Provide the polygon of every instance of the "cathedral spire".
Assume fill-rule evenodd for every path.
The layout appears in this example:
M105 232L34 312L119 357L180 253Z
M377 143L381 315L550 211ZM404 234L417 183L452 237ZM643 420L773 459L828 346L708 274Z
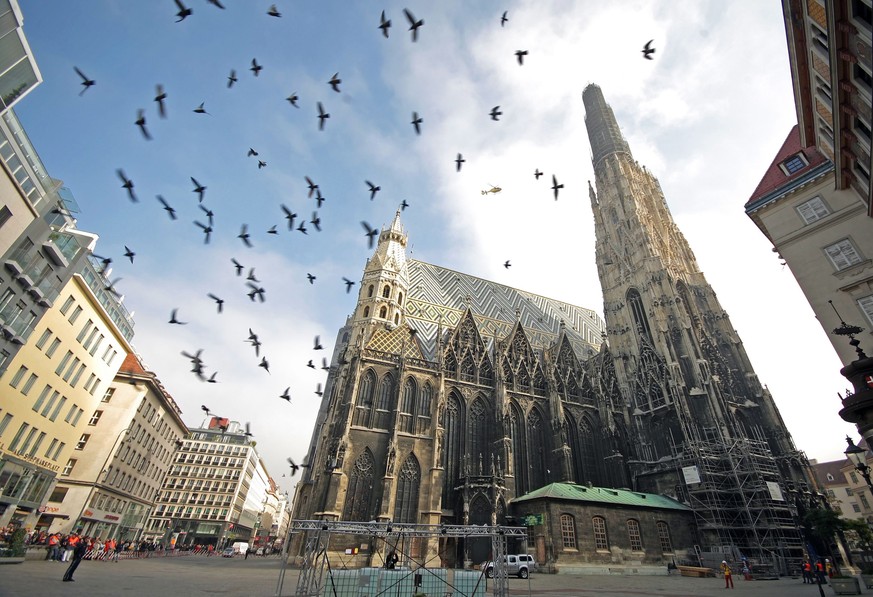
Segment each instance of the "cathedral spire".
M586 113L586 126L593 154L592 161L595 167L602 158L613 153L622 152L627 154L632 160L632 155L628 145L622 134L614 115L612 108L606 103L600 87L594 84L589 84L583 92L583 101Z

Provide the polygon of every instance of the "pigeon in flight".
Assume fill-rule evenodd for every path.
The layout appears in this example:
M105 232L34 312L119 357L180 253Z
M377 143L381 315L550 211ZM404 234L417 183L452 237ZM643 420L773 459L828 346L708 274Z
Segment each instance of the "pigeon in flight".
M201 228L205 235L204 244L208 244L210 241L210 235L213 230L211 226L205 225L197 221L194 221L194 224Z
M261 168L266 167L267 163L266 162L262 160L258 160L258 169L263 169Z
M134 184L132 180L128 179L122 169L117 169L116 171L117 175L123 182L122 188L126 189L130 200L134 202L139 202L134 192Z
M139 128L143 136L147 140L151 140L152 138L148 131L146 127L146 121L144 111L143 109L138 109L137 114L137 119L135 123Z
M81 97L87 89L91 86L95 85L96 81L88 78L79 68L74 66L75 72L79 75L82 80L81 84L83 87L82 91L79 94Z
M259 154L259 152L258 152L252 148L250 148L247 153L247 157L258 156Z
M208 417L209 416L212 414L209 408L204 405L202 405L201 408L205 413ZM184 351L183 354L185 354Z
M517 50L515 53L519 65L523 65L523 61L524 57L528 55L528 51L526 50Z
M537 168L534 173L535 179L538 180L541 175L542 177L543 173Z
M217 296L211 293L208 293L208 297L215 301L217 305L217 311L219 314L223 312L223 305L225 301Z
M353 285L356 283L344 277L342 278L346 286L346 290L347 294L349 294Z
M238 80L235 69L231 69L229 76L226 78L228 79L227 88L232 88L232 87Z
M315 394L321 397L322 395L323 397L322 384L319 382L315 391Z
M321 132L324 128L324 124L326 119L330 118L330 114L324 111L323 106L321 102L317 102L317 106L319 114L318 116L319 120L319 129Z
M201 103L197 108L193 109L193 112L200 114L209 114L205 109L205 102L201 102Z
M254 58L253 58L251 63L252 65L249 70L253 72L255 77L258 77L259 73L262 69L263 67L257 63L256 59Z
M305 179L308 185L309 192L308 193L308 197L311 198L314 192L319 189L319 185L314 183L311 178L305 175Z
M462 164L466 161L463 157L461 153L458 153L455 161L456 165L456 172L460 172L462 167Z
M250 268L248 273L246 279L253 282L257 283L261 282L256 278L255 273L255 268L253 267L251 268Z
M290 391L290 387L287 387L284 391L279 397L284 400L285 400L290 403L291 401Z
M248 281L247 284L251 290L248 294L249 298L253 303L257 298L261 303L265 302L265 296L264 298L265 289L254 284Z
M281 17L281 13L278 11L277 6L273 3L267 12L268 15L274 17L278 18Z
M317 369L316 368L312 359L310 359L307 364L306 366L313 369Z
M239 276L241 275L244 268L244 266L238 262L235 258L232 258L231 260L236 269L236 275Z
M321 350L324 348L323 347L320 342L320 336L316 335L314 339L314 346L313 350Z
M205 191L207 187L200 184L194 177L190 177L190 181L191 180L195 187L192 192L198 193L198 203L200 203L204 200Z
M323 197L320 190L316 190L316 196L317 208L321 208L321 207L323 203L326 199L327 198Z
M377 192L381 190L381 186L377 186L375 185L371 182L367 180L364 181L368 185L370 193L370 200L372 201L374 198Z
M412 115L413 120L411 122L414 128L417 135L421 135L420 126L423 121L423 119L419 116L417 112L413 112Z
M267 234L271 234L276 235L278 234L277 227L277 225L273 225L267 230Z
M508 11L504 11L500 19L501 27L504 27L506 22L508 21L508 16L507 18Z
M320 232L321 230L320 223L320 219L317 212L313 212L312 220L310 222L316 230Z
M417 41L418 30L424 23L423 19L416 20L414 16L408 9L404 8L403 12L410 24L411 37L413 42Z
M203 205L199 203L198 207L206 214L210 227L213 224L214 220L214 212Z
M317 279L316 276L311 274L312 273L307 273L307 278L309 282L311 285L315 283L313 282Z
M286 100L294 107L299 109L299 104L298 106L297 102L299 98L296 92L292 92L292 94L287 97Z
M368 248L372 249L374 242L374 237L378 235L379 231L373 228L365 221L361 221L361 225L363 226L366 231L366 235L368 238Z
M510 260L508 260L502 265L507 269L509 269L511 266Z
M258 366L264 368L267 373L270 373L269 368L269 363L267 360L265 356L261 358L261 361Z
M220 0L206 0L211 4L212 4L221 9L225 9L225 7L221 4Z
M192 10L184 5L180 0L175 0L176 4L180 11L175 15L180 18L178 18L177 23L183 21L187 17L192 15Z
M170 319L168 323L172 324L185 325L188 323L177 320L177 313L178 309L174 308L171 313L171 315Z
M340 92L339 86L342 80L338 77L338 73L337 71L327 83L331 86L334 91L338 93Z
M499 121L499 115L500 117L503 113L499 111L500 105L496 106L491 110L490 115L491 119L495 121Z
M166 109L165 102L167 95L164 90L163 85L157 83L156 88L156 96L154 100L158 105L158 110L160 118L166 118Z
M381 13L379 29L381 29L384 37L387 38L389 37L389 30L391 26L391 22L388 18L387 20L384 9Z
M649 60L653 60L651 54L655 53L655 49L650 46L654 40L649 40L641 51L644 58Z
M132 264L134 261L135 253L128 247L125 245L124 247L125 251L124 256L128 258Z
M292 212L284 205L280 205L281 208L285 215L285 217L288 222L288 229L293 231L294 224L294 220L297 216L297 214Z
M330 368L329 363L328 365L327 359L328 358L324 357L322 359L322 364L321 369L324 370L329 370Z
M177 216L175 212L175 209L171 207L161 195L157 195L157 198L162 205L164 210L168 213L171 220L176 220Z
M555 199L557 202L558 197L559 189L565 188L563 184L558 184L555 174L552 177L553 182L553 186L550 188L553 190Z
M301 221L299 225L297 226L296 230L297 230L304 234L308 234L307 230L305 226L305 222Z

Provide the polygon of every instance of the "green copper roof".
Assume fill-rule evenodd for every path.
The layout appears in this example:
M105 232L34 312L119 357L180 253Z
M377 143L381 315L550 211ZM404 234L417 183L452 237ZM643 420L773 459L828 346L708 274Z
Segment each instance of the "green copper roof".
M690 508L672 498L655 494L635 492L619 489L592 487L584 486L571 483L553 483L511 500L512 504L539 499L567 500L581 502L592 502L634 507L641 507L690 511Z

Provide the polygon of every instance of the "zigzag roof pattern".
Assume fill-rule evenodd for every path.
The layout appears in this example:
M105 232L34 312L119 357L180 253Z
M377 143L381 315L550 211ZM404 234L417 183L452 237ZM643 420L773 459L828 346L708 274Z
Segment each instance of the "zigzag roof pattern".
M503 340L509 336L516 322L520 322L530 343L539 353L558 339L563 321L568 339L579 357L584 358L599 351L605 324L595 311L410 258L407 262L409 281L404 314L409 325L418 331L418 337L426 358L435 360L438 334L441 327L444 332L457 326L467 308L471 310L482 338L489 350L493 348L494 339Z

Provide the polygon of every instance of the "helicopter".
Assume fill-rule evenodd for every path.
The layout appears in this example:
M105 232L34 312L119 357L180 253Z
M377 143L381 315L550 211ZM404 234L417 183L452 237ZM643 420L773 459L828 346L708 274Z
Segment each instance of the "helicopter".
M496 194L502 191L503 190L499 187L492 185L489 182L490 189L481 191L482 195L485 195L489 193Z

